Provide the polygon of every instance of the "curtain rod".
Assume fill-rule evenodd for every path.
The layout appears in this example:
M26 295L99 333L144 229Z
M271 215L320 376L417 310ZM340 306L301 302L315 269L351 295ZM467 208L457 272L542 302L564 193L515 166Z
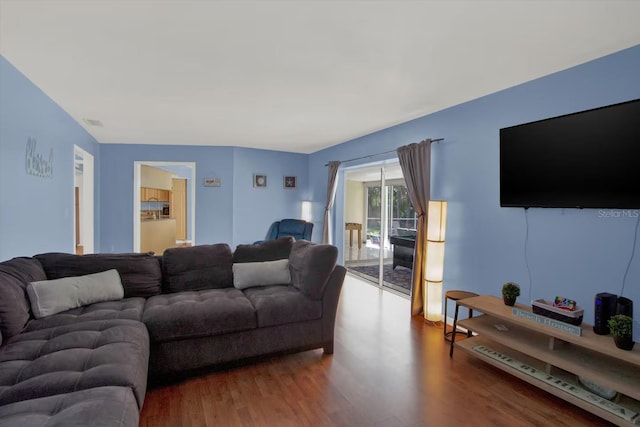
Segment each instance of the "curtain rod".
M340 161L340 163L344 163L353 161L367 158L391 153L397 151L397 149L392 149L394 150L389 150L384 152L372 154L346 160ZM440 143L439 142L444 140L444 138L438 138L434 139L431 139L432 144L434 142ZM422 140L421 143L426 141L427 140ZM328 163L324 165L328 167Z

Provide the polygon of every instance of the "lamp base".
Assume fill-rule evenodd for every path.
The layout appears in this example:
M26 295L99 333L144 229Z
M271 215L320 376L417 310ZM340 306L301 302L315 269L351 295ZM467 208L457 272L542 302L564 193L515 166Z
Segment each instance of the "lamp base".
M442 321L442 292L443 282L434 282L426 281L425 297L424 306L426 320L436 322Z

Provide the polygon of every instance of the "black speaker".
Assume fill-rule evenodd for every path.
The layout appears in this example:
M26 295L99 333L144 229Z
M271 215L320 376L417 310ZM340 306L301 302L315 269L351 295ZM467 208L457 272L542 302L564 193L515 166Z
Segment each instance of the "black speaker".
M595 297L595 318L593 328L594 333L601 335L606 335L610 333L610 330L608 325L608 321L612 316L616 314L618 300L617 295L608 293L598 293Z
M619 297L617 300L617 307L616 314L620 314L628 316L633 318L633 302L629 298L623 297Z

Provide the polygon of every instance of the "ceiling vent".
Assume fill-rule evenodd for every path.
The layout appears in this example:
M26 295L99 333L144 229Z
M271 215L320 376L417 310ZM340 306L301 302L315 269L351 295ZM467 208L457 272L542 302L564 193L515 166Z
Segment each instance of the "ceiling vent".
M94 119L90 119L84 118L83 121L84 122L88 125L91 126L99 127L103 127L102 121Z

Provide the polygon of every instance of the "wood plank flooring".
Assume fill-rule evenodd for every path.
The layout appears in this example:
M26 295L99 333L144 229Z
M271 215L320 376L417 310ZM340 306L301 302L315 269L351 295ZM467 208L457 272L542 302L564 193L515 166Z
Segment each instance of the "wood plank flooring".
M337 317L334 356L323 356L322 349L269 359L248 365L210 372L170 385L161 386L148 390L140 421L142 427L185 426L364 426L383 427L444 426L607 426L612 425L584 411L459 351L450 359L442 334L442 328L425 323L420 317L410 317L409 300L375 288L348 275L344 285Z

